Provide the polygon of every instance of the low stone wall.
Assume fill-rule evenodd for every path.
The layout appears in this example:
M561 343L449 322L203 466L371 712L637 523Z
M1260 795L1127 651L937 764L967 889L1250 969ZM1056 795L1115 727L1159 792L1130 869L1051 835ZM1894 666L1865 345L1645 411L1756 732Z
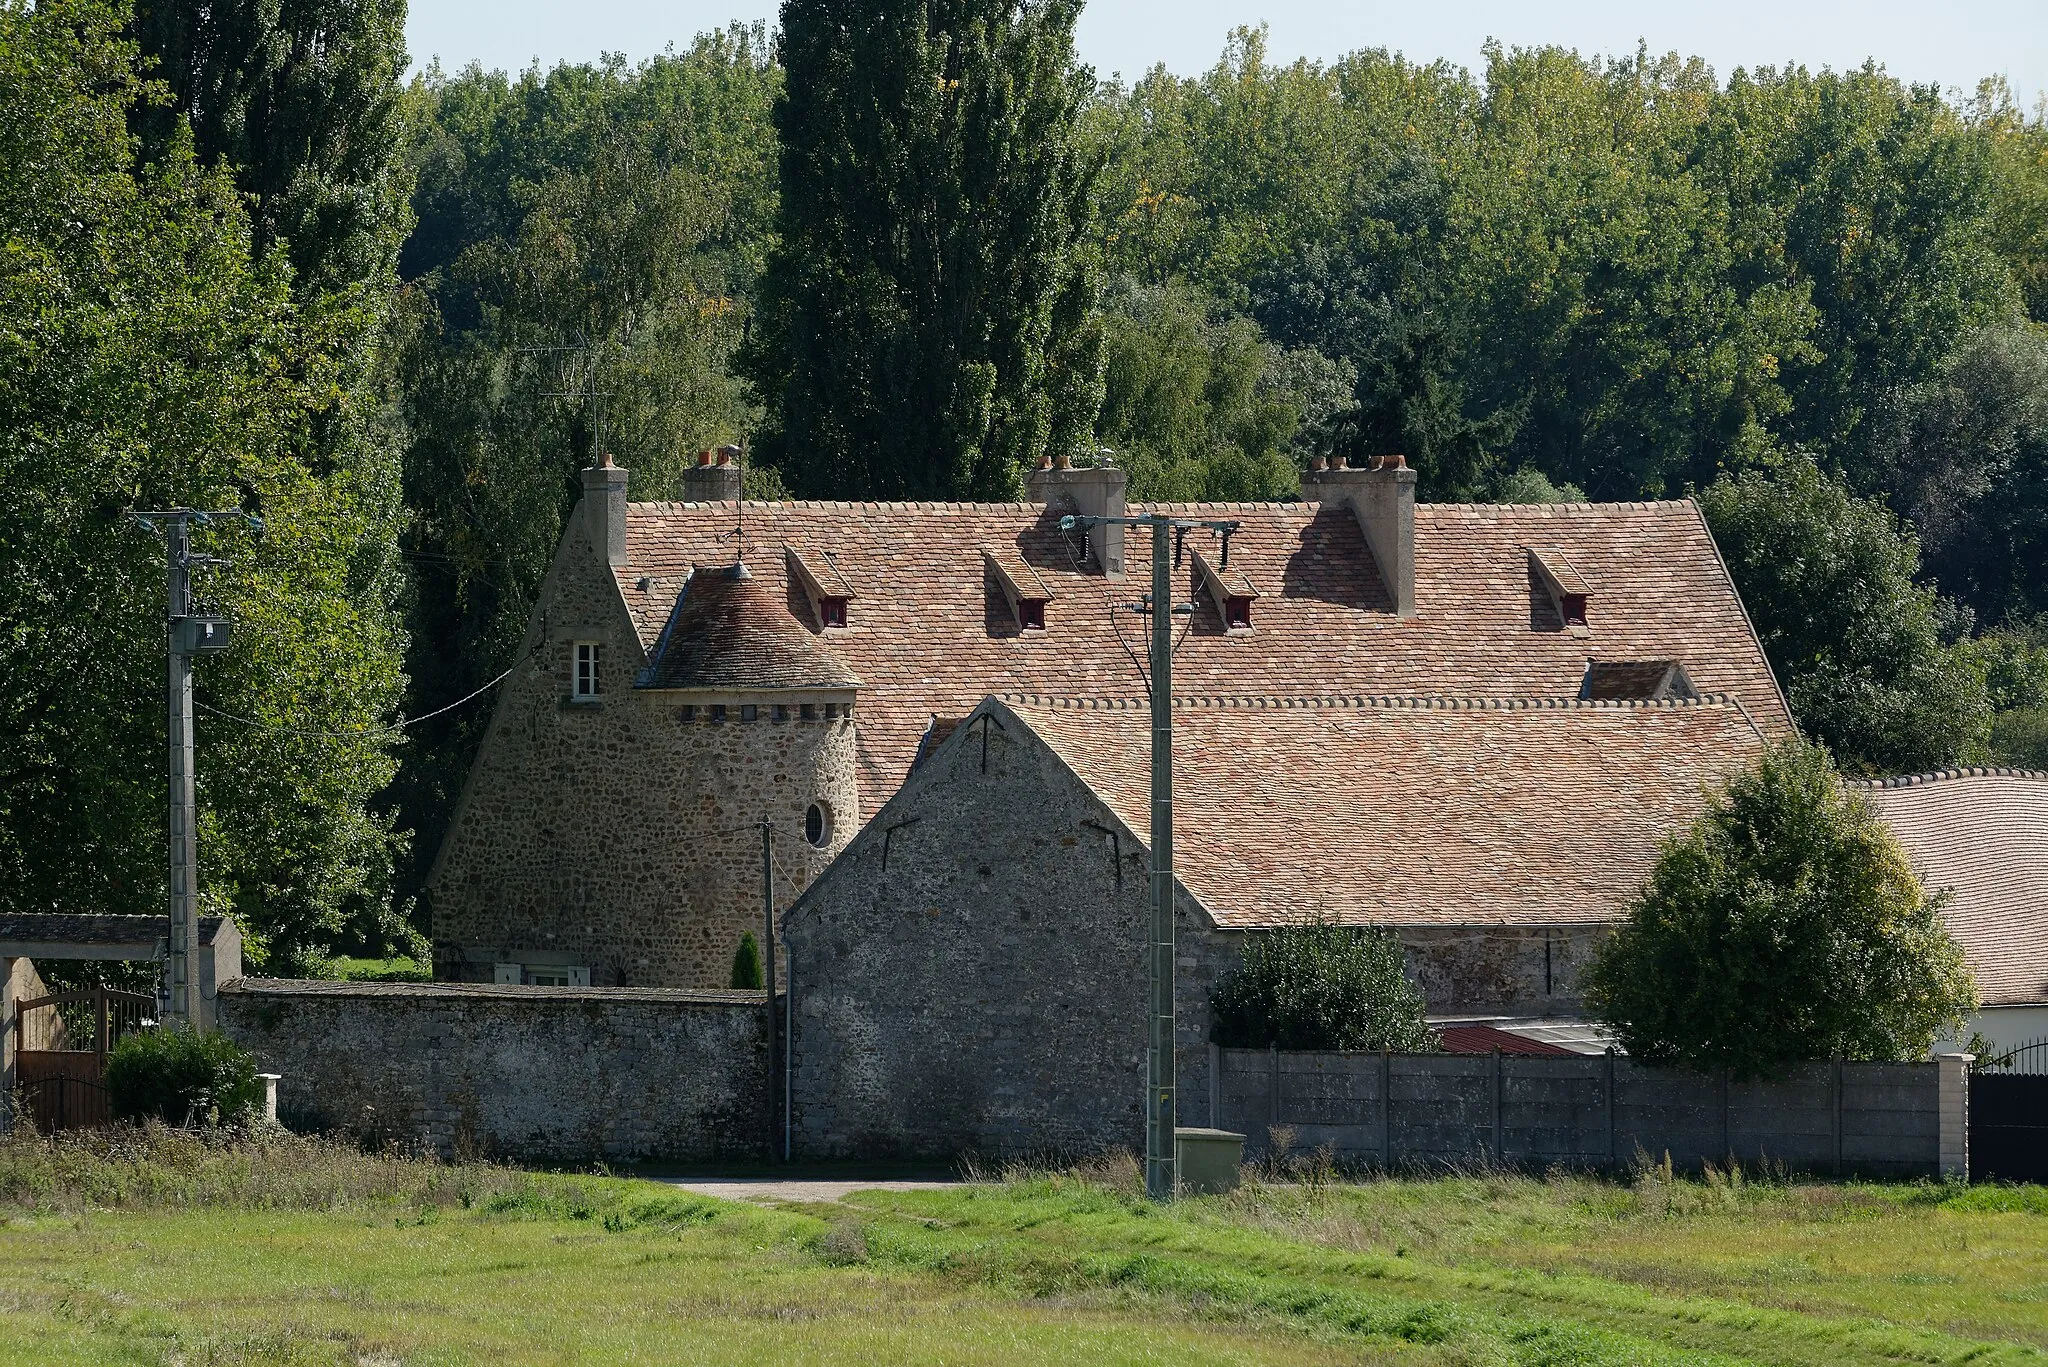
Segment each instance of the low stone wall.
M1339 1161L1387 1166L1489 1163L1521 1167L1625 1168L1643 1155L1695 1170L1704 1162L1782 1163L1794 1171L1901 1177L1963 1172L1967 1115L1955 1098L1966 1064L1961 1055L1924 1063L1820 1063L1801 1066L1779 1081L1751 1082L1641 1066L1625 1058L1315 1053L1211 1050L1210 1123L1246 1134L1248 1152L1272 1152L1277 1131L1299 1152L1328 1146ZM1183 1101L1183 1119L1197 1112Z
M472 984L395 984L246 979L223 988L218 997L221 1030L255 1053L263 1070L280 1073L279 1117L294 1128L336 1132L430 1148L445 1156L472 1154L540 1162L687 1160L760 1155L767 1145L765 1008L759 994L668 989L572 989Z

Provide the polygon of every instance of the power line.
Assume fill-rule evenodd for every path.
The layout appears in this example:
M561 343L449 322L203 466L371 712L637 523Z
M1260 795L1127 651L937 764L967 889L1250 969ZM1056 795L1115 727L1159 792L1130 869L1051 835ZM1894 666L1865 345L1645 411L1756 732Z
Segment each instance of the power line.
M399 734L407 729L456 709L496 687L539 652L536 648L490 681L463 697L433 711L390 726L363 728L348 732L320 731L283 727L231 714L195 701L195 708L218 718L272 734L321 739L357 739L370 736Z

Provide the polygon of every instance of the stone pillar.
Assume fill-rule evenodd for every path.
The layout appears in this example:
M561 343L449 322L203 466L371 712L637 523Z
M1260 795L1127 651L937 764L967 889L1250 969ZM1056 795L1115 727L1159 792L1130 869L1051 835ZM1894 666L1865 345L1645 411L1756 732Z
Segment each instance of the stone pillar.
M278 1123L278 1086L282 1075L275 1073L258 1073L257 1077L263 1084L264 1094L261 1106L261 1119L269 1124L274 1125Z
M1945 1179L1967 1181L1969 1172L1968 1143L1969 1075L1975 1056L1964 1052L1943 1052L1933 1056L1939 1071L1938 1097L1939 1175Z

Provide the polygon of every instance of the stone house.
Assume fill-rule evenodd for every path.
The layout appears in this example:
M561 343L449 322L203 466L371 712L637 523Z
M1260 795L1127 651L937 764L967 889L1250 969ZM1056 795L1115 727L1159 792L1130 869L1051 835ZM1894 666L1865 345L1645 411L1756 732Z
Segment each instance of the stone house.
M798 1148L813 1155L1081 1150L1140 1143L1145 1012L1150 710L1143 700L989 698L934 749L786 917L792 1120ZM1728 697L1618 701L1316 696L1290 699L1218 696L1180 699L1176 716L1176 1013L1184 1123L1214 1123L1206 1116L1208 993L1248 934L1310 919L1396 929L1433 1012L1571 1013L1578 1005L1576 974L1603 928L1620 918L1664 837L1696 816L1707 791L1762 750L1765 733Z
M902 787L913 766L994 695L1126 699L1141 691L1139 585L1126 575L1123 528L1062 533L1063 513L1126 513L1122 471L1057 467L1037 471L1022 504L739 502L739 471L721 456L688 473L685 503L629 503L624 469L593 467L532 613L525 661L507 680L430 880L437 975L448 979L560 985L724 987L741 934L761 926L763 824L772 854L772 899L783 910L822 874ZM1742 746L1790 732L1790 715L1698 509L1690 502L1508 506L1416 504L1413 473L1392 457L1373 469L1319 469L1305 477L1299 501L1163 505L1176 515L1237 521L1231 542L1196 533L1179 549L1178 587L1193 608L1176 656L1176 689L1196 698L1361 698L1447 701L1653 702L1698 700ZM1533 914L1507 929L1498 959L1532 964L1536 943L1570 955ZM1350 843L1389 817L1364 803L1299 840ZM1475 756L1487 753L1486 728L1520 714L1505 707L1473 710ZM1584 823L1559 806L1554 838L1584 844ZM1228 827L1187 833L1182 849L1236 840ZM952 827L957 841L992 840L999 824ZM1572 751L1585 775L1610 762L1599 747ZM1475 788L1464 807L1473 825L1496 820ZM1204 763L1192 732L1184 763ZM1478 1002L1478 982L1452 995Z

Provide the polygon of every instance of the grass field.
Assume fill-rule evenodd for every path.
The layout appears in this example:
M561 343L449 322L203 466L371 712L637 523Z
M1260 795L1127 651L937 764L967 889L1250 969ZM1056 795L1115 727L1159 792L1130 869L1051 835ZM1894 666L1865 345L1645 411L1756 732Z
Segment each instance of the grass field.
M1348 1184L1265 1184L1159 1211L1138 1198L1128 1166L770 1210L710 1200L644 1181L407 1162L294 1139L232 1143L161 1134L54 1146L26 1138L0 1139L0 1361L48 1363L778 1362L1251 1364L1375 1362L1466 1364L2011 1363L2048 1361L2048 1190L1684 1180L1653 1172L1631 1184L1492 1176Z

